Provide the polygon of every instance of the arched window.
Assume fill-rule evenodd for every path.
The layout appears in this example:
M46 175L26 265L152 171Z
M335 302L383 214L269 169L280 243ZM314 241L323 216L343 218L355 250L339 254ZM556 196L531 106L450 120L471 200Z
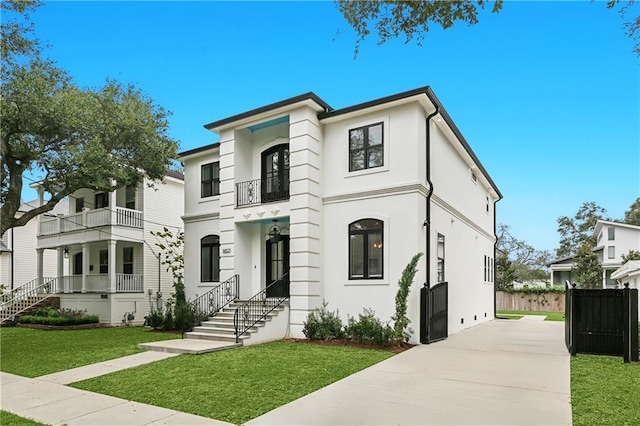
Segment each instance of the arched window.
M287 199L289 198L289 169L290 165L289 158L289 144L282 144L273 147L267 150L262 153L262 202L268 202Z
M349 224L349 279L383 279L383 221L375 219L363 219Z
M220 245L218 235L210 235L201 239L201 282L218 282L220 275L220 261L219 263L220 255L219 251Z

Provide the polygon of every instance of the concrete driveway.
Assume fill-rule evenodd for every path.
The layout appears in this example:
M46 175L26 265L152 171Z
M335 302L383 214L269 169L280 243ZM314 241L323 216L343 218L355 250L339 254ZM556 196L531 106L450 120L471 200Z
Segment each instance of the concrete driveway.
M248 425L376 425L380 424L423 425L570 425L572 421L570 401L570 369L569 356L564 344L564 324L560 322L546 322L536 318L526 317L520 320L495 320L451 336L447 340L428 345L420 345L250 421Z

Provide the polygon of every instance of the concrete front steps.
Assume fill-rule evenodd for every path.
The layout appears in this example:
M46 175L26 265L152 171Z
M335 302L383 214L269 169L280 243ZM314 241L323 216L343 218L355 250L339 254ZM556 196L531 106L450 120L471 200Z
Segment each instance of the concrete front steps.
M191 339L199 339L224 342L236 342L234 319L235 310L247 302L244 300L236 300L224 308L199 326L194 327L193 331L185 334L185 337ZM239 344L242 344L244 340L250 339L252 335L259 332L260 328L264 327L275 316L285 309L282 304L271 312L263 319L260 320L243 335L239 338Z

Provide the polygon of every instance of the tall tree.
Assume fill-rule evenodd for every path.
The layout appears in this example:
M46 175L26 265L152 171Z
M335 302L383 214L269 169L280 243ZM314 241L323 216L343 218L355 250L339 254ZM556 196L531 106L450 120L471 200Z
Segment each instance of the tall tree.
M551 254L547 251L541 251L536 249L522 240L518 239L511 234L510 227L504 224L499 224L497 228L497 248L498 252L496 256L496 283L499 288L508 287L512 285L514 281L545 280L549 277L546 265L549 260Z
M473 0L446 1L438 0L408 1L385 0L336 0L340 11L349 24L356 32L358 37L355 48L356 56L359 50L360 42L373 33L369 25L374 27L379 39L378 44L380 45L391 39L404 36L407 43L415 38L420 46L425 33L429 31L430 25L438 25L445 29L452 27L457 22L465 23L470 26L478 23L479 14L484 10L486 5L492 3L491 12L496 14L503 8L503 0ZM631 0L623 2L619 0L607 0L606 8L618 10L624 22L623 26L627 36L636 41L634 52L640 57L640 16L631 16L637 11L633 6L635 0Z
M99 90L84 89L75 85L68 74L49 61L41 59L37 50L38 42L29 38L30 27L20 24L20 19L6 19L5 13L27 14L40 3L28 2L29 8L21 7L21 1L1 1L3 18L2 35L14 39L2 44L2 68L3 80L0 89L0 153L2 157L0 203L0 236L9 228L23 225L36 216L51 210L60 200L82 187L111 192L116 186L137 185L145 178L156 181L161 179L177 152L177 142L168 136L168 113L136 88L110 80ZM40 182L50 198L46 203L16 218L16 213L20 205L24 174L28 172L41 177Z
M606 210L598 205L594 202L584 202L573 217L562 216L557 219L558 225L558 231L561 235L560 246L556 251L556 256L568 256L574 254L586 243L593 248L596 242L593 233L595 225L598 220L608 220L605 216Z
M640 226L640 196L632 204L629 209L630 210L625 211L623 222L627 224L633 225Z

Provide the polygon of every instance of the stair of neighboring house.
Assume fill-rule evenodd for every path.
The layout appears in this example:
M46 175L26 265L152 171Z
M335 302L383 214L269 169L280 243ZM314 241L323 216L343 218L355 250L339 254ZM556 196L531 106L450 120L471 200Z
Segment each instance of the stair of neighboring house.
M194 327L193 331L185 334L185 338L201 339L219 341L232 342L236 341L234 321L234 316L236 309L248 302L245 300L236 300L205 321L199 326ZM240 343L245 340L248 339L275 316L279 314L280 311L284 310L284 306L281 305L265 316L265 318L260 320L244 334L240 338Z
M31 315L37 308L51 307L57 309L60 307L60 298L57 296L53 296L50 294L39 294L27 298L19 303L12 304L5 307L3 307L2 314L0 317L0 326L9 323L17 322L18 317L25 315Z

